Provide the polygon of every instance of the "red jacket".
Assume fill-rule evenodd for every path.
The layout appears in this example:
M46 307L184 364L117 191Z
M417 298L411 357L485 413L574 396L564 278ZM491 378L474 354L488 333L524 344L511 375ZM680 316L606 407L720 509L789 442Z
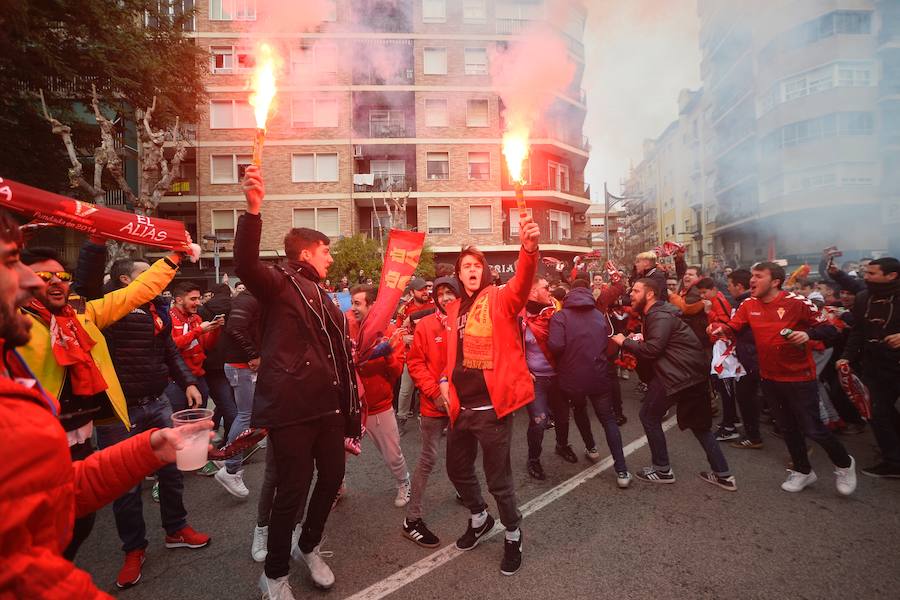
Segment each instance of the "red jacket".
M714 299L711 303L712 305L711 309L707 314L708 325L711 325L719 323L726 324L731 320L731 306L725 297L723 293L719 291ZM711 341L715 342L715 338L711 336Z
M363 401L365 405L367 415L375 415L387 411L393 407L394 385L402 373L405 357L405 348L401 336L396 336L392 343L393 352L389 355L370 360L361 365L357 365L357 372L363 385L364 393ZM348 328L351 339L357 339L360 325L352 310L345 312L348 320ZM396 329L395 325L389 324L384 335L389 338L393 335Z
M174 306L170 312L172 323L172 335L185 363L196 377L205 375L203 364L206 358L206 350L214 345L218 336L218 329L208 333L204 333L201 327L202 319L198 314L187 315Z
M436 409L434 401L440 394L439 381L447 360L447 340L451 334L446 315L437 312L422 319L417 325L415 330L414 339L407 356L407 367L410 375L421 394L420 399L421 403L420 410L422 416L438 418L447 416L447 414Z
M0 377L0 471L0 598L83 599L112 598L95 587L90 575L62 557L62 553L71 538L75 518L95 511L114 500L139 483L144 476L164 466L153 453L149 443L150 430L92 455L83 461L71 462L66 436L45 396L5 377Z
M493 330L493 369L482 371L491 401L497 415L500 419L534 400L533 383L526 364L517 317L526 304L536 270L540 252L529 253L520 248L516 274L501 289L494 285L487 286L478 295L489 295L489 306ZM454 422L460 411L459 399L451 379L452 371L456 363L458 336L456 331L451 331L447 345L447 363L444 368L444 375L450 382L450 420ZM457 300L447 306L447 316L451 327L457 322L461 301Z
M417 312L426 310L431 308L435 308L435 306L433 298L429 297L428 301L423 304L417 304L414 299L409 300L399 312L399 315L396 321L398 326L402 326L407 317Z

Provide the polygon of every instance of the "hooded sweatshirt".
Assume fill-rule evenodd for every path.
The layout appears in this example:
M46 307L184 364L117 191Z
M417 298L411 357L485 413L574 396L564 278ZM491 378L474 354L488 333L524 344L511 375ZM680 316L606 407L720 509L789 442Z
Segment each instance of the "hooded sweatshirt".
M553 315L550 324L548 344L550 349L556 357L560 388L571 395L591 395L605 393L609 388L608 366L606 353L609 331L607 319L596 306L591 292L588 288L577 287L572 289L566 297L562 310Z

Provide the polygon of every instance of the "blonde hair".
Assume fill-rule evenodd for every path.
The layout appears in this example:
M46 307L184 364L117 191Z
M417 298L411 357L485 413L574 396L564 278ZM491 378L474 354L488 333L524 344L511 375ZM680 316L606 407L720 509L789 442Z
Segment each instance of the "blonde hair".
M636 260L647 260L652 263L656 263L657 259L657 254L653 251L646 251L640 253L636 255Z

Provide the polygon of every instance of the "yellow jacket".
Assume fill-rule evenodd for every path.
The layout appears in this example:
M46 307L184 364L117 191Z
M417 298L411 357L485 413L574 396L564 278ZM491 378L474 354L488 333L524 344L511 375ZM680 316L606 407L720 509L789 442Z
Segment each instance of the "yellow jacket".
M145 304L160 294L174 277L176 271L161 258L126 287L111 292L98 299L87 302L83 313L78 313L77 318L88 334L96 342L90 353L108 386L106 391L114 411L129 430L130 424L125 398L117 377L102 330L129 314L135 308ZM57 363L51 348L51 342L48 324L28 313L32 321L31 338L28 344L17 350L46 391L53 394L58 399L63 388L66 370Z

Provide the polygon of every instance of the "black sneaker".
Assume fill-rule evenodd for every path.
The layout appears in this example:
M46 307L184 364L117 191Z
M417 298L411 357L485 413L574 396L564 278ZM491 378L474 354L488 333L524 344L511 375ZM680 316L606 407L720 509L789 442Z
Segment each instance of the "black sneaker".
M653 467L645 467L643 470L635 474L636 478L643 481L652 483L665 484L671 484L675 482L675 478L674 473L671 468L667 471L662 471L658 470Z
M720 425L715 434L716 441L728 441L741 438L741 436L733 426L731 428Z
M740 440L733 441L729 444L731 447L743 449L763 449L763 443L761 440L757 441L751 440L743 436Z
M737 491L735 476L722 477L713 472L702 472L698 474L700 478L709 483L717 486L728 491Z
M886 462L882 462L878 464L870 467L861 469L862 473L868 476L879 478L900 478L900 467L891 464Z
M539 460L529 460L527 464L527 470L529 475L534 478L538 480L545 480L546 476L541 464Z
M421 546L428 548L432 548L437 547L440 543L439 538L429 530L421 518L411 522L404 518L403 527L403 536Z
M500 570L503 575L509 576L513 575L519 571L522 562L523 534L520 529L518 542L505 539L504 548L504 555L501 564Z
M573 463L577 463L578 459L576 455L570 445L564 446L556 446L555 450L558 455L568 462Z
M477 529L472 526L471 519L469 519L466 532L456 541L456 547L461 550L470 550L474 548L478 545L480 538L490 531L493 527L495 522L492 516L488 515L484 524Z
M622 426L627 423L628 420L626 416L622 415L618 415L616 418L617 425L621 427Z

